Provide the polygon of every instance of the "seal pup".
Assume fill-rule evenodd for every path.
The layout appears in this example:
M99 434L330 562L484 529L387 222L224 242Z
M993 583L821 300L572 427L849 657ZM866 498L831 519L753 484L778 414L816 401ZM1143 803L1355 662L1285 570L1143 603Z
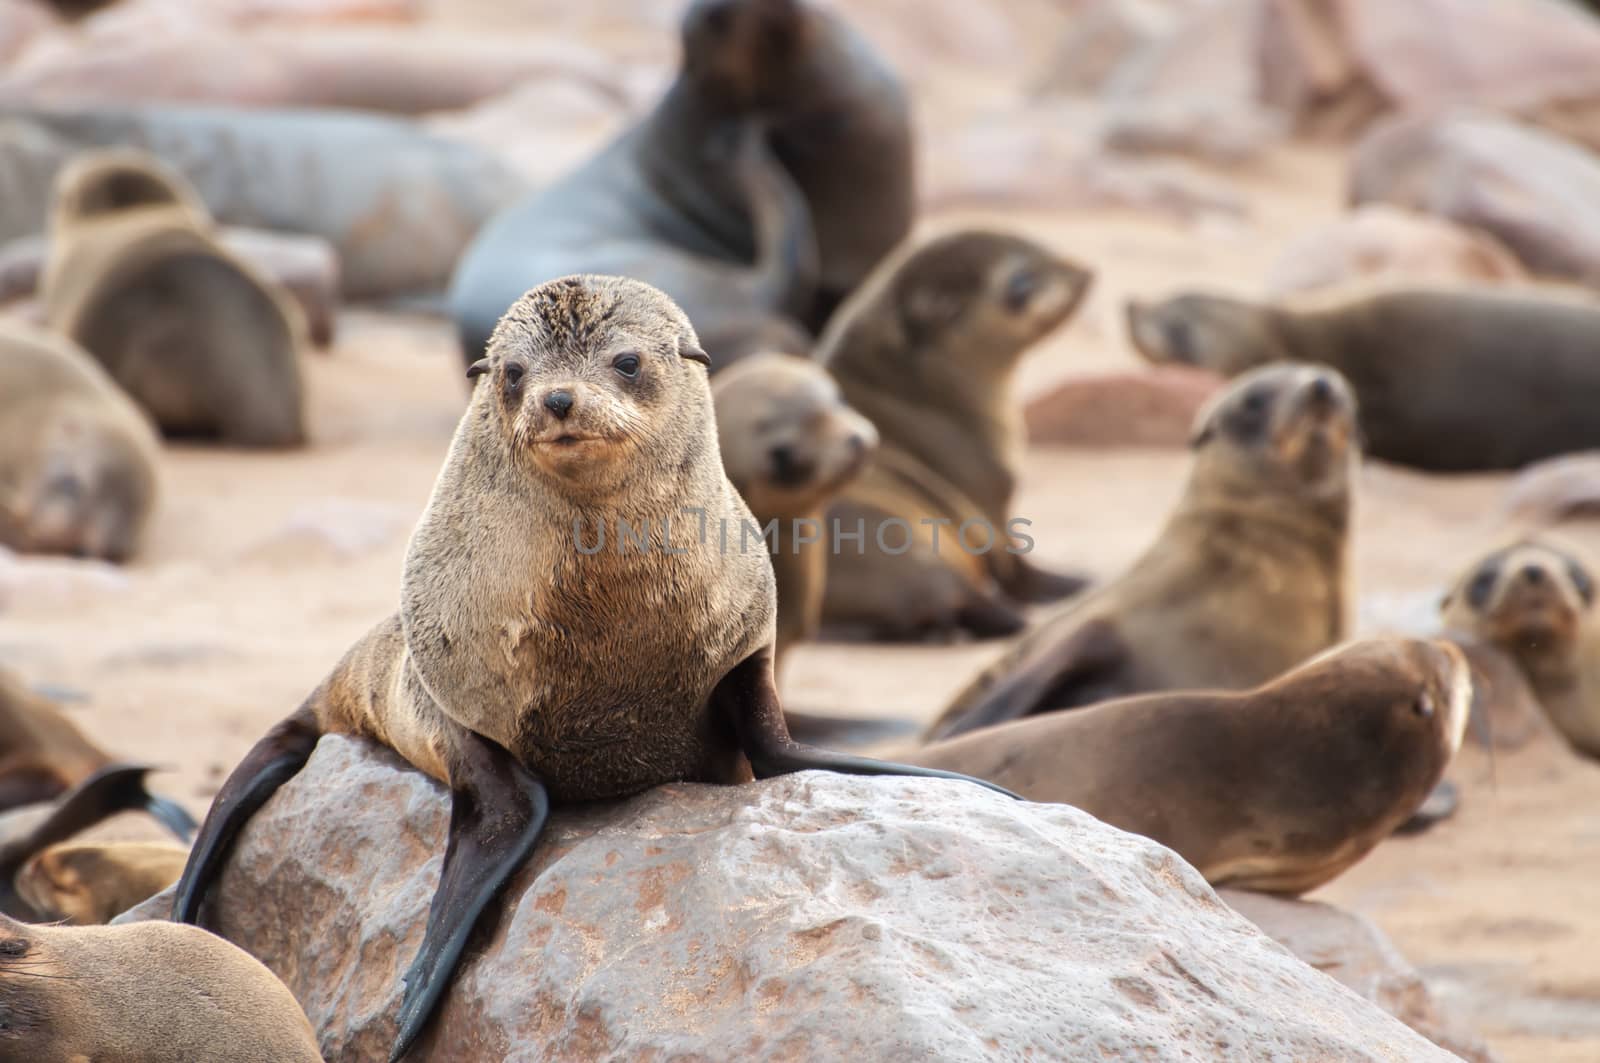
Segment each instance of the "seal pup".
M909 761L986 778L1036 801L1071 804L1114 826L1152 838L1176 851L1212 883L1275 893L1303 894L1335 878L1408 820L1435 788L1463 739L1472 693L1469 668L1458 648L1443 640L1375 639L1341 646L1250 691L1178 691L1111 700L1077 711L1031 717L937 742L905 755Z
M1345 639L1352 610L1348 563L1352 486L1359 459L1355 401L1340 375L1324 367L1286 365L1261 368L1238 378L1199 414L1192 440L1194 458L1183 495L1154 543L1118 579L1064 608L1032 630L958 694L927 734L931 741L1020 717L1147 692L1188 689L1249 690Z
M1478 288L1361 288L1322 298L1270 304L1192 292L1149 305L1133 300L1126 309L1133 346L1150 362L1190 364L1232 376L1272 361L1302 361L1330 366L1346 376L1361 404L1361 421L1370 456L1425 470L1444 472L1509 469L1555 455L1600 446L1600 422L1588 398L1600 390L1600 358L1595 358L1595 336L1600 334L1600 302L1573 296Z
M137 552L158 499L158 440L148 420L89 355L67 339L11 321L0 321L0 544L21 552L54 553L122 562Z
M1512 659L1528 681L1547 717L1577 752L1600 759L1600 639L1594 619L1595 582L1591 565L1575 552L1547 538L1521 540L1495 550L1469 566L1444 599L1441 608L1445 625L1494 646Z
M98 844L57 844L32 857L15 876L16 895L48 921L62 921L78 925L104 924L177 882L188 857L189 848L170 843L118 842Z
M0 1063L77 1063L104 1060L120 1063L322 1063L315 1032L291 992L264 965L239 948L199 928L158 921L87 927L29 925L0 915Z
M764 541L740 543L740 529L755 523L720 461L705 355L687 316L660 291L633 279L585 276L551 281L528 292L509 310L492 336L488 355L469 370L474 389L426 509L407 546L398 611L358 643L302 706L259 741L223 785L202 827L175 895L174 919L192 923L239 830L271 793L304 765L322 733L347 733L378 741L451 789L452 819L441 875L421 945L407 975L392 1059L404 1057L434 1013L479 916L534 847L552 803L617 798L672 780L739 782L805 769L960 778L934 769L902 766L803 746L788 736L774 681L775 579Z
M290 447L304 442L302 385L298 356L305 330L300 312L284 293L219 243L199 198L177 173L143 152L127 149L87 153L65 167L57 179L51 217L51 246L41 288L47 325L83 346L167 434L208 437L236 446Z
M1073 316L1093 281L1090 271L1016 235L965 229L905 250L882 267L840 311L818 344L817 355L834 375L847 402L871 420L881 435L880 453L829 513L834 526L866 529L855 549L834 549L823 610L826 624L870 627L879 637L904 638L932 631L965 630L980 636L1011 634L1024 624L1019 603L1055 600L1083 589L1084 580L1033 566L1013 537L1010 508L1025 442L1022 417L1010 386L1022 354ZM909 527L912 546L898 554L889 530L897 520ZM980 544L963 528L981 530Z

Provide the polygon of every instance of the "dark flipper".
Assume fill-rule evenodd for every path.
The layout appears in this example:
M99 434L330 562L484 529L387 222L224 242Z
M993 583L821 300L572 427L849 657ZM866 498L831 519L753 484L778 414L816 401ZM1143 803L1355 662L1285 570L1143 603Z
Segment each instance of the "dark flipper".
M194 837L198 825L188 811L172 799L158 795L146 793L143 805L144 810L159 822L181 841L188 842Z
M1412 816L1398 827L1394 833L1398 835L1414 835L1422 833L1437 824L1453 817L1459 807L1460 801L1459 790L1453 782L1444 779L1432 790Z
M928 741L935 741L1045 711L1076 706L1120 693L1105 684L1126 661L1127 649L1112 622L1098 618L1079 623L1075 617L1067 620L1067 629L1059 635L1047 627L987 671L990 681L978 683L964 691L929 730ZM1096 698L1075 698L1075 690L1094 688Z
M913 721L901 718L881 717L855 717L808 713L785 710L785 720L789 734L800 742L847 746L866 744L880 740L914 736L919 729L919 725Z
M407 1054L435 1011L448 986L479 917L530 854L544 828L550 808L545 786L507 751L487 739L463 729L458 732L452 767L452 808L449 835L438 888L433 897L422 944L404 978L405 990L398 1017L398 1029L390 1060L394 1063Z
M796 742L789 735L773 677L771 647L758 651L728 673L711 694L713 709L730 723L756 778L767 778L803 770L821 770L860 775L887 775L962 780L1021 801L1020 796L991 783L954 772L897 763L821 749Z
M62 842L118 813L147 807L152 799L145 787L145 777L153 768L134 765L112 765L98 771L60 798L52 811L29 832L0 846L0 910L22 920L42 918L16 895L13 884L16 874L31 857L49 846Z
M1040 568L1019 555L1015 560L1007 579L1001 582L1008 594L1020 601L1032 603L1043 603L1056 601L1083 592L1089 585L1090 580L1079 576Z
M955 623L976 638L982 639L1007 637L1023 630L1027 624L1026 616L1019 608L1001 595L974 589L966 603L959 608L955 617Z
M207 887L218 872L240 830L250 818L281 785L301 770L317 744L320 734L314 713L306 704L289 717L272 728L247 754L222 786L202 826L176 890L173 915L174 922L197 924L199 909Z

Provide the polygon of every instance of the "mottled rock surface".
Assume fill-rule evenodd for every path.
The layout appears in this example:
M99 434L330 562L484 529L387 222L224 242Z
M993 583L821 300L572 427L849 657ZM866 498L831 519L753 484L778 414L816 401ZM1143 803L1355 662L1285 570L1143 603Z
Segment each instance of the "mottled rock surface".
M1226 888L1218 892L1222 900L1308 964L1329 975L1445 1049L1473 1063L1492 1063L1498 1058L1479 1037L1442 1008L1417 972L1379 928L1362 916L1322 902L1285 899L1257 893Z
M1114 830L1069 807L1013 803L962 783L801 775L740 787L667 785L628 801L559 812L536 855L509 888L501 913L470 953L419 1057L456 1062L551 1059L761 1059L1234 1058L1442 1061L1450 1057L1359 997L1307 967L1221 904L1197 873L1160 846ZM369 744L332 736L247 828L205 916L211 926L260 957L290 986L310 1017L329 1061L380 1059L390 1043L402 972L417 946L441 861L448 813L440 786ZM162 897L123 918L165 911Z

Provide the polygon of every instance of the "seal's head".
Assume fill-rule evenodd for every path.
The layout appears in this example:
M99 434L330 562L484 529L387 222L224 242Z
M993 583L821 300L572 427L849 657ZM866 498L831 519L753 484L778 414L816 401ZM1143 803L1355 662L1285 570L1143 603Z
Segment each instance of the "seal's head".
M803 69L817 13L806 0L696 0L686 11L681 26L684 76L698 89L702 99L726 112L744 114L779 107L789 102L796 76Z
M198 195L181 175L152 155L135 149L110 149L90 152L78 156L63 168L54 183L52 210L53 225L60 226L132 209L156 207L181 209L198 221L206 218L206 211Z
M1127 329L1135 349L1148 361L1155 365L1178 364L1211 370L1232 377L1270 362L1288 359L1289 354L1273 328L1273 315L1269 307L1238 299L1204 294L1185 294L1152 304L1130 299L1126 306Z
M543 284L527 292L503 316L492 335L486 357L471 365L467 375L475 380L472 415L491 422L514 463L569 495L596 495L618 490L641 475L671 477L692 466L715 442L706 356L685 314L664 293L642 282L618 277L572 276Z
M1259 368L1240 377L1199 412L1191 441L1197 458L1191 483L1212 491L1237 496L1286 496L1345 508L1360 451L1353 393L1341 374L1326 367L1289 364Z
M877 445L878 433L871 423L845 403L834 380L823 367L806 358L782 354L761 354L746 359L719 374L712 383L724 468L758 519L803 517L816 512L860 472Z
M1587 564L1572 552L1544 539L1518 542L1495 551L1471 566L1447 595L1441 606L1446 625L1489 641L1529 667L1534 673L1571 666L1579 650L1579 630L1595 606L1595 584Z

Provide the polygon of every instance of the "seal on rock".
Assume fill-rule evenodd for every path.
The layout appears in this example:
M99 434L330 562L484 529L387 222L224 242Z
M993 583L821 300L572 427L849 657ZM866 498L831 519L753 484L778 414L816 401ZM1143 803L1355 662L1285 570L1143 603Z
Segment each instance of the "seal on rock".
M220 245L199 198L177 173L147 154L128 149L89 153L69 164L58 177L51 221L51 249L41 288L48 325L82 345L167 434L211 437L239 446L293 446L304 441L302 385L298 357L305 328L300 313L285 294Z
M67 339L14 322L0 322L0 544L22 552L58 553L120 562L137 551L158 499L158 439L148 420L89 355Z
M1438 783L1462 741L1472 694L1469 668L1458 648L1444 641L1377 638L1332 650L1258 688L1241 692L1172 692L1117 699L1077 711L1048 713L938 742L906 755L909 761L986 778L1033 800L1071 804L1114 826L1152 838L1173 849L1215 885L1294 895L1317 888L1347 869L1412 816Z
M1142 693L1200 689L1241 690L1258 686L1345 639L1352 610L1348 563L1352 486L1359 459L1353 396L1340 376L1328 368L1290 365L1260 368L1237 379L1198 416L1192 442L1194 457L1185 492L1154 543L1118 579L1062 609L1030 632L960 692L929 731L929 739L944 738L1024 716Z
M869 774L951 775L805 747L789 738L774 681L775 579L764 541L739 542L754 518L723 472L704 354L687 316L660 291L632 279L584 276L551 281L524 294L495 329L487 356L468 371L475 385L433 493L407 548L398 611L358 643L303 705L252 748L218 793L176 892L174 918L192 923L239 830L270 793L305 765L321 733L339 732L375 739L451 789L450 838L422 944L408 972L394 1051L397 1060L415 1043L447 988L476 920L539 839L551 803L619 798L671 780L734 782L810 768Z
M144 1063L322 1063L314 1030L291 993L264 965L239 948L199 928L158 921L91 927L31 925L0 917L0 1063L73 1063L84 1060L116 1060Z
M1595 621L1596 586L1592 566L1575 552L1547 538L1535 538L1500 547L1470 566L1445 598L1441 608L1446 626L1486 642L1509 656L1527 679L1547 717L1577 751L1600 759L1600 630Z
M1575 296L1492 289L1364 288L1273 304L1192 292L1153 304L1128 303L1128 328L1136 349L1153 364L1182 363L1234 375L1274 361L1303 361L1330 366L1346 376L1361 404L1361 423L1370 456L1421 469L1441 472L1507 469L1563 453L1600 446L1600 426L1588 397L1600 390L1600 359L1595 358L1595 336L1600 334L1600 302Z
M908 249L886 263L839 312L818 345L818 356L838 381L846 401L873 422L881 436L880 452L829 513L833 530L864 530L863 537L833 550L823 612L825 624L868 628L881 637L899 638L962 628L981 637L1014 633L1024 624L1018 603L1057 599L1082 589L1083 579L1040 569L1028 560L1009 513L1025 444L1023 418L1011 388L1015 368L1025 352L1072 317L1092 282L1091 272L1020 236L964 229Z

